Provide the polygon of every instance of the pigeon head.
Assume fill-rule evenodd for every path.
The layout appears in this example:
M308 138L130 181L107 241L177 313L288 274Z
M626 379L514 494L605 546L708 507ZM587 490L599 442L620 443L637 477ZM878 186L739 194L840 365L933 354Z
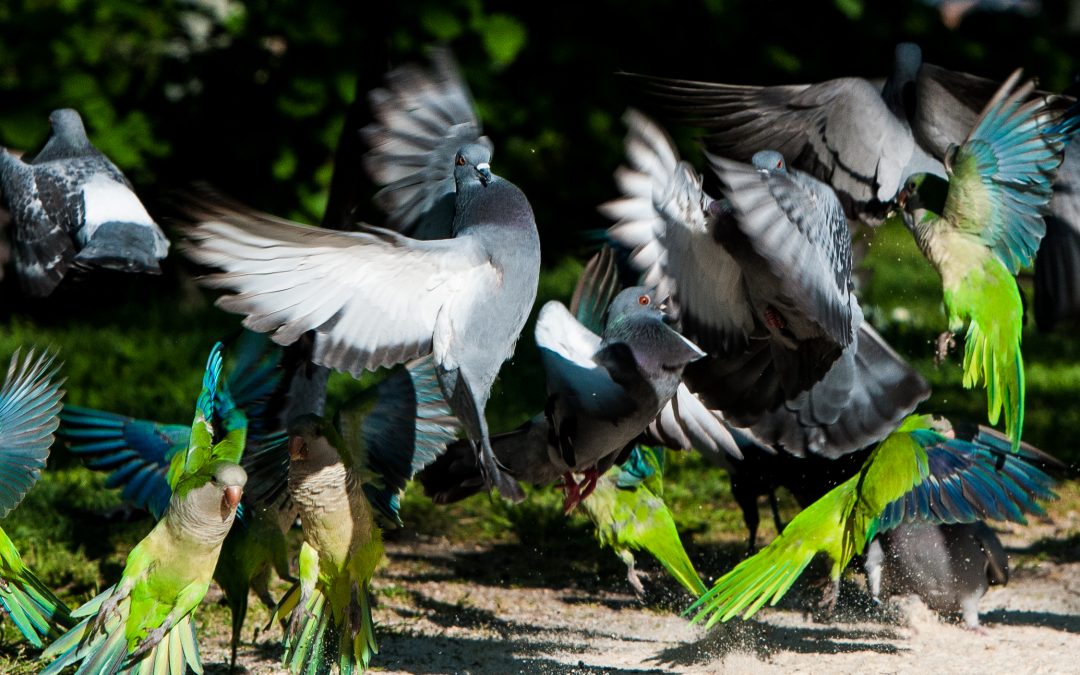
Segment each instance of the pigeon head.
M892 79L900 83L914 82L922 65L922 50L917 44L909 42L898 43L895 49Z
M665 313L666 305L656 296L656 290L640 286L623 289L612 301L609 307L607 324L609 327L613 324L629 318L636 318L651 317L669 324L672 319Z
M751 159L752 164L757 170L775 174L783 174L787 172L787 165L784 157L780 152L769 150L756 152Z
M49 117L52 136L61 140L66 144L75 147L87 144L88 140L83 122L78 112L74 109L66 108L54 110Z
M492 181L492 174L490 170L491 150L485 145L478 143L472 143L461 147L455 155L454 179L460 191L463 186L478 183L485 187Z
M897 206L905 212L914 216L917 221L922 219L922 214L928 211L935 214L939 215L943 212L948 191L948 181L931 173L920 173L908 177L895 199Z
M882 89L882 98L893 113L898 117L909 120L913 119L915 115L916 100L916 83L922 64L922 54L921 49L917 44L906 42L897 44L894 54L893 70Z

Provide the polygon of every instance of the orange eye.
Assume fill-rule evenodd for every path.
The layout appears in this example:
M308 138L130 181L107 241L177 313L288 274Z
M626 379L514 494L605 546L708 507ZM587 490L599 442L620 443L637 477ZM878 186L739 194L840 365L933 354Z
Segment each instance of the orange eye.
M459 166L463 166L467 163L463 155L458 155L456 158L456 164Z
M645 306L649 305L651 301L648 295L643 295L639 297L638 301L640 305Z

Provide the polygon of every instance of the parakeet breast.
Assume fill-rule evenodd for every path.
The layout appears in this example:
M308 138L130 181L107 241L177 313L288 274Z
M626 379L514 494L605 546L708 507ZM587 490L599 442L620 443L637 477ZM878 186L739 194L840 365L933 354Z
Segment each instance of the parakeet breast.
M340 462L298 476L296 471L291 470L289 482L290 493L299 511L306 542L319 551L320 567L329 564L340 570L344 568L354 549L372 540L375 525L371 508L363 492L361 482Z

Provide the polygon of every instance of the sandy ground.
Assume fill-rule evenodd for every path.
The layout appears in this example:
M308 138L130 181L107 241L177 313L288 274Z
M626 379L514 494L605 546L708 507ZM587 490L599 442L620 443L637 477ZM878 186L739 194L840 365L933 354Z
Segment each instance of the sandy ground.
M378 578L376 620L380 650L371 667L383 673L822 673L993 672L1060 673L1080 671L1080 514L1062 507L1028 528L1006 526L1000 531L1011 556L1012 579L1006 588L992 588L982 602L983 632L972 632L930 611L915 598L896 598L885 609L873 608L861 588L862 576L848 574L837 611L829 618L812 616L802 608L811 606L818 593L804 583L776 608L762 611L750 622L734 622L707 632L678 616L689 600L656 571L650 578L650 595L644 602L633 596L616 559L584 575L567 552L531 550L523 545L464 546L408 534L387 544L388 562ZM247 631L239 663L248 673L281 673L276 630L251 641ZM207 673L225 673L225 636L210 629L201 633ZM700 562L703 574L722 572L726 566ZM694 549L694 560L710 557L708 550ZM216 612L208 612L203 621L210 622Z

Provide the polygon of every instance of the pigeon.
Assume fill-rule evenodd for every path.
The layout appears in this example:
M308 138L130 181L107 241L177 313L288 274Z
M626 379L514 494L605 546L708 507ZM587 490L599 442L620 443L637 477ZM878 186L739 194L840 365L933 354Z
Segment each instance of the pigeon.
M208 358L187 448L173 456L167 475L171 496L166 512L151 531L129 552L120 580L71 613L80 623L49 645L40 658L50 662L41 673L55 675L76 664L81 672L153 672L159 675L181 675L189 670L203 672L192 617L208 590L223 542L232 526L248 477L238 462L245 446L246 424L231 428L219 442L214 443L213 413L222 365L221 343L217 343Z
M375 197L376 202L387 214L386 226L418 239L438 239L451 237L455 208L455 185L452 162L458 150L465 145L478 144L493 153L493 143L482 132L471 94L450 51L444 47L431 50L432 70L428 71L414 64L407 64L386 73L386 87L370 91L368 98L375 121L363 128L360 133L370 148L363 158L363 165L374 182L382 187Z
M671 141L655 123L634 110L626 114L628 167L621 167L615 175L624 196L600 207L616 223L608 229L608 238L630 251L629 264L641 273L641 283L654 285L671 294L685 334L709 352L709 357L688 366L684 380L708 409L719 411L733 425L748 428L767 445L779 444L792 454L821 453L837 456L880 440L929 395L929 386L862 319L862 312L850 287L850 242L842 213L827 187L804 174L791 172L779 154L764 151L756 157L760 166L746 166L715 158L730 200L712 200L702 189L700 177L688 163L680 161Z
M56 378L57 366L50 355L30 353L24 358L13 354L0 395L0 479L0 518L4 517L20 503L39 478L48 457L64 392L61 388L62 381ZM31 645L41 648L46 641L56 638L72 623L69 609L25 564L8 535L0 528L0 615L9 620Z
M979 630L978 604L990 585L1006 585L1009 577L1008 559L1003 545L993 530L984 521L956 524L906 523L874 539L867 548L864 566L868 588L876 604L892 595L915 593L933 610L944 613L960 613L966 628Z
M681 119L706 129L705 144L711 152L745 162L766 146L780 152L796 167L831 185L850 218L878 225L886 215L887 206L907 175L941 166L916 139L912 127L916 88L924 71L920 47L911 43L901 43L895 48L892 72L882 86L863 78L845 77L814 84L767 86L750 86L642 77L651 92L665 99Z
M305 539L299 557L299 579L286 591L273 618L285 620L285 662L292 673L326 673L335 662L342 675L365 670L377 648L371 611L371 579L383 555L382 532L376 520L383 517L398 522L399 495L414 473L432 460L456 434L459 427L442 397L434 360L429 356L394 370L388 377L339 409L332 425L322 418L308 413L289 421L288 491L298 506Z
M935 420L929 415L912 415L874 449L857 474L827 493L795 517L775 540L716 581L712 588L688 609L694 622L705 621L707 626L739 616L747 620L767 603L776 605L818 552L826 553L831 561L830 581L822 604L830 608L836 604L841 573L856 554L861 554L874 536L907 522L958 523L989 519L1026 523L1025 513L1041 514L1045 512L1037 500L1053 499L1053 479L1034 464L1042 462L1042 453L1028 455L1023 448L1017 453L1009 452L1009 445L958 439L946 420Z
M974 125L963 144L951 146L946 157L948 180L926 172L907 177L895 200L921 251L940 274L949 325L938 341L938 359L943 359L955 333L966 327L963 383L966 389L982 384L987 388L988 420L995 425L1002 413L1014 449L1019 448L1024 418L1024 368L1020 347L1024 307L1014 278L1021 268L1030 264L1045 232L1043 216L1049 208L1051 189L1069 135L1080 126L1080 106L1062 116L1053 112L1042 98L1031 98L1034 82L1022 83L1019 69L1005 82Z
M496 457L517 480L543 486L561 478L566 497L564 507L568 514L595 489L596 481L621 457L677 392L685 365L705 355L703 351L667 325L663 301L654 290L641 286L622 289L610 301L594 300L593 290L608 297L617 287L599 280L614 274L613 252L607 248L590 262L576 288L572 311L558 301L549 301L541 309L536 322L535 336L547 378L548 399L545 409L516 430L493 437L492 443ZM460 498L474 491L476 468L463 461L461 446L453 446L421 477L427 493L441 503ZM602 331L599 335L584 324L596 325L602 322ZM573 474L585 474L580 482Z
M644 597L645 593L633 551L644 549L653 555L673 577L695 598L705 593L707 589L688 557L680 539L672 513L663 500L664 449L635 446L624 464L612 468L598 480L596 488L590 498L581 502L581 510L594 525L596 538L601 547L611 547L627 567L627 579L639 597Z
M455 203L452 239L416 240L388 229L369 227L346 233L310 227L255 213L241 213L221 207L200 214L204 222L190 231L188 254L198 263L223 270L205 279L207 285L236 292L218 299L219 307L245 315L244 326L259 332L270 332L277 343L289 345L314 329L313 362L359 376L362 372L401 363L433 352L442 389L479 457L486 484L510 499L523 498L520 487L496 464L483 412L501 364L510 357L536 297L540 263L539 239L533 213L525 195L515 185L491 172L487 146L468 143L454 157Z
M160 274L159 261L167 256L169 241L138 199L127 179L114 164L89 142L79 112L71 109L59 109L50 114L51 133L42 150L27 162L0 147L0 190L13 218L16 266L23 290L37 298L50 295L72 266L83 268L101 268L130 272Z

